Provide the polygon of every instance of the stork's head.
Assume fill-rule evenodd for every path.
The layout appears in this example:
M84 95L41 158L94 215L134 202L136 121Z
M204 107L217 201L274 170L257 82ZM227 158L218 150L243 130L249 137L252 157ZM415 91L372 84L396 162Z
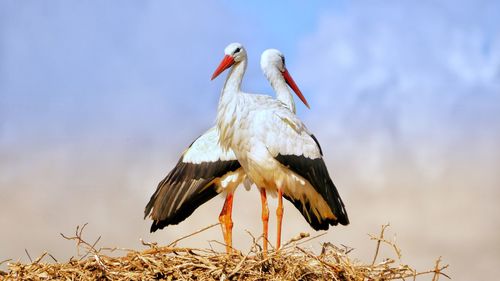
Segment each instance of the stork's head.
M284 56L279 50L275 49L267 49L262 53L261 58L260 64L262 69L264 73L268 72L274 69L276 69L282 72L285 70L285 60Z
M238 43L231 43L224 49L225 55L218 67L213 74L211 80L215 79L215 78L225 70L233 65L233 64L238 63L246 59L247 55L246 51L242 44Z
M280 51L276 49L267 49L262 53L260 62L262 70L268 79L272 79L278 72L279 79L284 79L285 81L300 99L309 109L310 106L286 68L284 55Z

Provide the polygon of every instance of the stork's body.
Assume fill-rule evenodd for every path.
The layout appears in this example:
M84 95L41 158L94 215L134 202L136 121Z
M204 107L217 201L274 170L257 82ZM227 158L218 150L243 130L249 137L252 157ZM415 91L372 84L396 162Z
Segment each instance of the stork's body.
M246 53L241 44L233 43L228 46L225 51L226 55L220 66L215 72L213 78L229 67L231 68L221 93L217 117L217 124L220 134L220 143L223 149L232 150L248 177L262 190L278 194L278 208L276 212L278 220L277 246L279 249L281 236L281 221L283 213L282 200L283 196L292 202L299 210L314 229L328 229L329 225L349 224L344 205L335 186L331 180L322 157L321 149L318 142L305 126L282 102L275 100L268 96L244 93L240 89L241 82L246 68ZM303 95L296 91L297 95L304 101ZM263 220L267 214L263 205ZM263 234L266 235L266 220Z

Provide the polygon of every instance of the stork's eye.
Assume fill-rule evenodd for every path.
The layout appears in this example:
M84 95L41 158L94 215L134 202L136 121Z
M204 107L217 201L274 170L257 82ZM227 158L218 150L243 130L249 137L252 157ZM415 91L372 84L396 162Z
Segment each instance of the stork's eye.
M283 65L285 65L285 59L282 55L281 58Z
M239 53L241 49L240 48L236 48L238 49L235 49L234 54L238 53L238 51Z

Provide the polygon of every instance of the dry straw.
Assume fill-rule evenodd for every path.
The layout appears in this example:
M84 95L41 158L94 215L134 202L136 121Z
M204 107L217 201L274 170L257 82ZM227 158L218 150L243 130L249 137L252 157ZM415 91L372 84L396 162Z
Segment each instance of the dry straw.
M176 244L181 240L195 235L219 224L215 224L176 240L169 245L161 247L154 243L141 242L148 248L143 251L113 248L96 248L99 238L93 243L86 242L82 237L85 226L77 228L74 237L61 234L65 239L76 241L79 258L72 258L66 262L59 262L51 255L46 253L28 264L17 262L8 263L8 272L0 271L0 279L9 280L170 280L415 280L422 275L426 275L428 280L437 281L440 276L448 277L443 271L448 265L440 266L440 258L436 261L433 269L419 273L407 265L397 263L395 259L386 258L379 261L379 251L382 246L388 246L394 250L399 261L401 256L399 248L393 242L386 239L384 235L387 225L383 226L379 235L370 237L377 243L372 263L364 264L349 257L349 253L352 249L336 246L330 243L323 243L321 253L317 254L303 248L304 244L322 235L311 237L304 232L289 241L278 251L272 251L264 258L259 243L262 238L255 238L249 233L253 240L253 245L247 253L237 252L229 255L210 249L198 249L177 247ZM115 257L105 255L118 250L125 251L125 256ZM47 258L52 258L52 262L44 262ZM210 243L220 243L215 240Z

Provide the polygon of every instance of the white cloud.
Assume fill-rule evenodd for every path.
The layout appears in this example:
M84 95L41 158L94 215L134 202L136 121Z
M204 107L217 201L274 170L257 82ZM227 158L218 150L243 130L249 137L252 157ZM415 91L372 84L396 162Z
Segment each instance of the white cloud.
M388 155L395 153L410 154L410 158L421 171L429 177L443 169L448 155L461 144L476 150L483 139L500 135L500 38L500 19L490 11L500 9L500 3L493 1L443 1L437 2L423 1L350 1L342 11L329 11L324 13L315 31L300 43L300 55L295 67L304 92L310 96L312 106L318 119L310 121L312 129L321 130L326 126L327 135L334 137L346 151L379 159L367 161L374 164L367 171L369 178L380 174L381 164L390 161ZM380 142L377 155L370 153L373 147L366 144ZM500 150L499 145L493 145L492 150ZM318 118L331 120L326 123ZM388 138L379 138L382 133Z

